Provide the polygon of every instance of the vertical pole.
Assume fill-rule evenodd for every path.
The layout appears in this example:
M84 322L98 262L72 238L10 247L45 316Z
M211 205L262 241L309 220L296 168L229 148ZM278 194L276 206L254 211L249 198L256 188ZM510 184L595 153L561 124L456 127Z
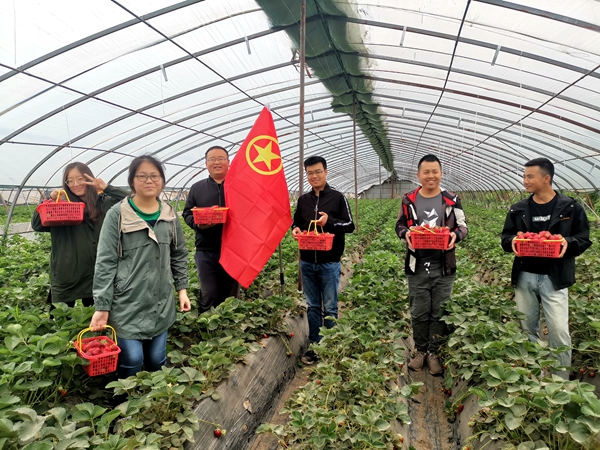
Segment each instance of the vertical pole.
M356 228L356 232L359 233L359 216L358 193L357 168L357 149L356 126L356 98L354 95L353 100L353 135L354 157L354 179L355 187L354 185L355 201L355 206Z
M299 105L299 156L298 160L299 164L298 193L299 198L303 193L303 184L304 172L303 168L304 154L304 141L305 91L305 44L306 8L306 0L301 0L300 40L300 82ZM298 252L298 291L303 291L300 264L300 252Z
M284 296L284 274L282 260L282 251L281 242L278 246L279 255L279 259L280 279L280 288L281 296Z
M382 190L381 171L381 158L379 158L379 197L380 209L382 206Z

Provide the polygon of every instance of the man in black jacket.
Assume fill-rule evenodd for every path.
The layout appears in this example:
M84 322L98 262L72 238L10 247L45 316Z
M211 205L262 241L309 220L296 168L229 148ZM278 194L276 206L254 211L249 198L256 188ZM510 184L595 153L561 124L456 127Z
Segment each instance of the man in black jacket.
M516 308L527 316L521 322L521 326L531 341L539 341L540 301L543 308L547 323L549 346L553 348L560 346L572 346L568 325L568 287L575 283L575 258L591 246L588 221L584 209L573 199L554 191L552 184L554 173L554 165L547 158L537 158L525 163L523 183L526 190L532 196L511 206L502 231L502 247L507 252L514 252L516 256L513 264L511 282L515 289ZM515 240L518 232L540 232L545 231L564 237L559 258L518 257ZM557 358L561 366L567 367L571 365L571 350L558 353ZM556 374L568 380L568 371L564 370Z
M240 288L239 283L229 275L219 263L223 228L223 224L205 225L198 225L194 223L192 208L199 207L225 206L225 179L229 166L228 152L220 146L213 146L206 151L205 158L209 177L192 185L182 215L187 225L195 231L196 261L201 290L200 311L204 312L220 304L227 298L232 296L238 297Z
M327 316L338 317L338 289L341 270L340 259L343 253L345 245L345 233L352 233L355 228L348 203L343 194L331 188L326 181L328 172L326 160L318 155L305 159L304 165L308 181L312 187L312 191L299 197L292 226L292 233L295 239L303 231L307 231L311 221L316 220L317 226L322 227L324 231L335 234L331 251L300 250L300 264L303 289L306 299L308 308L309 342L314 343L320 340L319 330L323 324L328 328L333 327L334 322L323 318ZM302 359L306 364L313 364L318 359L313 351L309 350Z

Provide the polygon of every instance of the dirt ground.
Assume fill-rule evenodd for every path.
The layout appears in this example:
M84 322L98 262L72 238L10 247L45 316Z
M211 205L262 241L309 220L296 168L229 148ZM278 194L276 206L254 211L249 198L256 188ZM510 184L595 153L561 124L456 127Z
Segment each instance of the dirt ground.
M295 376L290 382L290 383L275 406L273 415L265 421L266 422L279 425L280 424L284 424L288 421L289 417L287 414L279 414L279 412L283 407L286 400L291 397L293 392L306 384L307 377L308 377L313 366L304 366L303 368L299 368ZM271 450L282 449L278 445L278 438L274 434L266 433L255 436L255 440L249 445L248 450Z
M424 382L419 392L409 404L409 412L412 422L409 428L409 441L411 446L418 450L453 450L455 446L453 438L452 426L444 410L446 397L441 390L443 378L430 375L427 366L420 371L408 373L413 382Z

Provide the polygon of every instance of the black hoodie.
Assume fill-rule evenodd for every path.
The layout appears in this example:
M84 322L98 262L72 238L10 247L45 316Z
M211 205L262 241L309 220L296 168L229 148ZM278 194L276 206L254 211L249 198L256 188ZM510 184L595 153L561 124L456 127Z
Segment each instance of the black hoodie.
M322 251L304 250L300 251L300 257L302 261L314 263L320 263L339 262L345 247L345 233L352 233L355 229L350 208L344 195L340 192L331 188L327 183L323 189L317 197L313 190L299 197L293 221L292 228L299 227L302 231L307 230L311 220L317 220L321 217L317 212L323 212L328 214L328 220L326 224L323 228L325 232L334 233L334 237L332 249L328 251Z

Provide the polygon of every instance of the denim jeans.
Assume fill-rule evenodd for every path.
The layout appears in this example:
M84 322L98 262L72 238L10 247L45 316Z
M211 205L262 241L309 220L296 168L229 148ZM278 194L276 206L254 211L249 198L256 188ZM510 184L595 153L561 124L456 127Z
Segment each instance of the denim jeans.
M143 366L149 371L156 371L166 364L166 352L167 330L165 332L151 339L142 340L118 338L118 344L121 350L119 357L118 378L126 378L136 374L141 371Z
M319 331L323 324L328 328L332 328L335 322L323 318L327 316L338 317L338 289L341 271L341 266L340 262L323 263L309 263L304 261L300 261L302 284L307 303L308 309L307 313L309 329L309 339L310 343L319 342L321 338Z
M540 301L543 308L548 330L548 342L550 347L554 348L563 345L571 347L571 340L568 323L569 318L568 289L555 290L549 276L525 272L521 272L515 289L515 301L518 310L526 315L525 319L521 321L521 326L531 342L539 342L540 312ZM557 358L560 364L567 367L571 365L571 350L557 354ZM569 373L557 373L557 375L565 377Z
M407 275L410 307L413 331L413 338L417 351L424 352L438 353L440 347L447 332L446 323L440 319L441 315L441 308L451 297L455 278L455 274L442 276L442 269L432 269L428 271L425 267L420 266L414 275Z

